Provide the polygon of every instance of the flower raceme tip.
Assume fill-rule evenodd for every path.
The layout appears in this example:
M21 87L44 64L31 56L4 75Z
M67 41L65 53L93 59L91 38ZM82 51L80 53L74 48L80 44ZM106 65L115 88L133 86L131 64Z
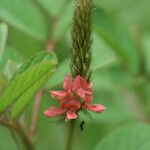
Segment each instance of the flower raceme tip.
M66 114L66 120L77 119L78 115L77 117L78 110L79 111L83 109L87 109L90 110L94 112L101 112L105 110L106 109L103 105L97 104L91 104L91 102L93 98L92 90L92 86L91 82L88 83L83 77L79 76L76 77L72 82L71 77L68 73L65 77L63 85L64 90L56 91L50 91L51 96L59 102L60 106L59 108L52 106L46 110L44 112L45 115L49 117L54 117L59 115Z

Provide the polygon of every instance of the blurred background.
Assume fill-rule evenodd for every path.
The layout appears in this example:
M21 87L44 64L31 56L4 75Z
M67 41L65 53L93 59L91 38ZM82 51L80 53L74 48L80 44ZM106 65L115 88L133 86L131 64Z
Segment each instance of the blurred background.
M107 110L101 114L90 113L93 119L90 119L81 113L79 116L79 120L76 126L76 139L74 143L75 150L91 150L104 138L115 129L125 124L141 122L150 122L150 101L149 97L150 83L150 21L149 17L150 11L150 1L148 0L94 0L92 22L93 20L93 43L92 47L93 53L93 73L92 77L94 97L93 103L100 103L106 106ZM47 91L43 96L38 119L35 146L37 150L62 150L65 146L67 130L64 122L59 122L55 123L57 119L49 119L44 116L43 112L46 108L55 103L51 98L48 91L52 89L58 89L63 88L61 84L64 78L65 73L69 72L69 58L71 43L70 36L72 24L72 18L75 5L75 0L0 0L0 96L1 96L11 78L19 66L29 57L37 52L48 49L55 52L58 58L58 63L57 70L45 85ZM0 150L16 150L17 148L13 139L9 131L0 125ZM31 119L33 100L25 110L21 117L25 119L25 127L29 127ZM85 122L84 131L80 130L79 125L83 119Z

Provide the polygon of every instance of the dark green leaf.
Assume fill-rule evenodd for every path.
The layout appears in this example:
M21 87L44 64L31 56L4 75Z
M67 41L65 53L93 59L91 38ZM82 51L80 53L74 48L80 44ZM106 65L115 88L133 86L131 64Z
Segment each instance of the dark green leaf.
M45 40L47 33L44 18L41 12L38 8L32 1L28 0L0 0L0 19L1 19L7 22L11 25L15 27L33 37L41 41ZM12 6L13 4L13 8Z
M129 125L122 127L116 130L111 133L106 137L96 146L94 150L102 150L100 149L107 150L149 150L150 146L149 137L150 139L150 126L145 124L140 124L136 123L138 124Z
M105 12L99 8L93 13L94 24L94 28L97 34L98 35L112 48L120 60L123 64L123 65L128 67L130 71L131 71L134 73L139 73L140 61L140 59L137 47L135 45L131 36L128 31L123 25L118 23L118 22L113 20L105 14Z
M67 4L63 11L65 13L61 14L61 16L56 27L56 29L54 35L57 40L58 40L64 36L64 34L65 34L69 31L70 31L69 29L71 28L71 24L73 15L74 3L74 1L70 1L72 2L68 3L68 6Z
M11 131L10 130L0 126L0 134L1 138L0 143L0 150L7 150L12 149L10 150L15 150L19 147L17 147L15 142L11 135Z
M46 11L50 16L54 16L61 15L59 14L61 10L65 4L65 0L57 0L57 4L56 5L56 0L36 0L38 3L39 1L39 3Z

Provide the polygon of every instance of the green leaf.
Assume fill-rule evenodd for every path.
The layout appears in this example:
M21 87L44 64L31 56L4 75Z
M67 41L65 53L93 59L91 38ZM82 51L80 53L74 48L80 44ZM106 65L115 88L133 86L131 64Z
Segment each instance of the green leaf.
M18 100L13 108L12 114L12 118L17 118L23 109L30 100L41 87L45 82L46 81L47 81L49 77L49 76L55 71L51 69L48 73L47 71L47 74L43 75L39 80L28 89L20 96L19 100Z
M55 65L57 61L56 58L55 54L53 53L48 52L44 51L45 52L40 52L29 58L18 70L15 74L13 78L13 79L15 78L23 72L27 70L27 68L28 70L30 66L38 64L38 63L50 61L51 62Z
M28 0L0 0L0 19L1 19L11 25L24 32L38 40L42 41L46 39L47 33L48 33L46 27L44 20L44 18L41 12L38 8L32 1ZM12 6L13 3L13 8Z
M16 144L14 140L11 135L11 131L10 130L5 128L6 127L1 127L0 125L0 133L1 137L0 144L0 150L7 150L11 149L12 150L16 150L17 148Z
M92 70L95 71L96 71L103 67L107 65L109 65L114 62L115 62L116 58L115 54L114 53L101 39L101 38L98 37L100 36L97 36L96 32L94 32L93 37L93 55Z
M66 7L63 14L61 16L57 24L54 35L56 40L58 40L62 38L67 31L69 31L69 29L70 29L73 16L74 5L74 1L71 1Z
M108 16L106 15L104 11L99 8L97 8L95 12L93 14L94 28L98 36L99 36L104 40L106 44L112 48L125 67L126 65L131 72L132 70L132 73L139 73L140 61L140 56L137 48L131 36L128 31L123 25L118 22L113 20Z
M7 83L7 79L6 78L2 72L0 72L0 96L1 96L3 92L6 87Z
M100 149L107 150L148 150L150 148L150 144L149 140L150 136L150 126L145 124L141 124L137 123L138 124L127 125L116 130L111 133L107 136L96 146L94 150L102 150Z
M58 40L63 37L63 36L66 32L66 31L70 29L71 25L72 17L73 17L74 3L75 5L74 1L58 0L57 1L57 6L56 4L56 0L37 0L37 1L46 11L51 16L55 18L57 18L57 25L54 32L54 36L56 40Z
M7 25L3 23L1 23L0 26L0 63L1 63L3 55L3 52L6 44L8 31Z
M3 56L1 60L0 67L3 68L4 68L9 60L11 60L16 63L19 64L23 61L21 60L25 60L24 59L22 55L19 55L21 54L17 51L16 50L14 47L8 45L8 46L5 47L5 51L3 52Z
M9 29L9 34L10 32L9 36L8 41L9 46L11 46L15 48L20 54L27 58L33 55L38 52L40 52L41 48L42 50L44 46L45 48L45 44L46 40L43 42L44 41L40 41L29 35L16 28L12 26Z
M13 77L7 88L4 93L0 101L0 112L1 112L5 111L8 106L17 101L17 102L14 107L13 112L13 118L16 118L20 113L24 107L25 106L26 106L28 102L40 88L54 71L55 69L56 61L57 63L55 55L53 53L47 52L46 51L37 54L28 59L18 70Z
M12 78L13 75L17 70L19 66L20 65L18 65L13 61L11 59L9 60L8 60L3 70L3 74L4 74L8 81Z
M59 15L60 11L65 4L65 0L57 0L57 4L56 5L56 0L36 0L38 3L39 1L39 3L46 11L50 16L55 16L60 15L60 13Z

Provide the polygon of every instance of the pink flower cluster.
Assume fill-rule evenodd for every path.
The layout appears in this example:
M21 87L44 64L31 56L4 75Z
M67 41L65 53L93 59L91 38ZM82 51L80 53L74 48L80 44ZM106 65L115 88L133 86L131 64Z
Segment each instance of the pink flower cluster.
M93 98L92 91L92 87L91 83L87 83L87 82L83 77L79 76L76 77L72 83L71 78L71 76L70 75L66 75L63 85L64 90L60 91L50 91L51 96L57 100L59 102L60 106L59 108L53 106L44 111L44 114L49 117L52 117L64 114L66 114L66 120L75 119L77 118L77 112L82 109L87 109L96 112L101 112L105 110L105 108L103 105L95 104L91 104L91 102Z

